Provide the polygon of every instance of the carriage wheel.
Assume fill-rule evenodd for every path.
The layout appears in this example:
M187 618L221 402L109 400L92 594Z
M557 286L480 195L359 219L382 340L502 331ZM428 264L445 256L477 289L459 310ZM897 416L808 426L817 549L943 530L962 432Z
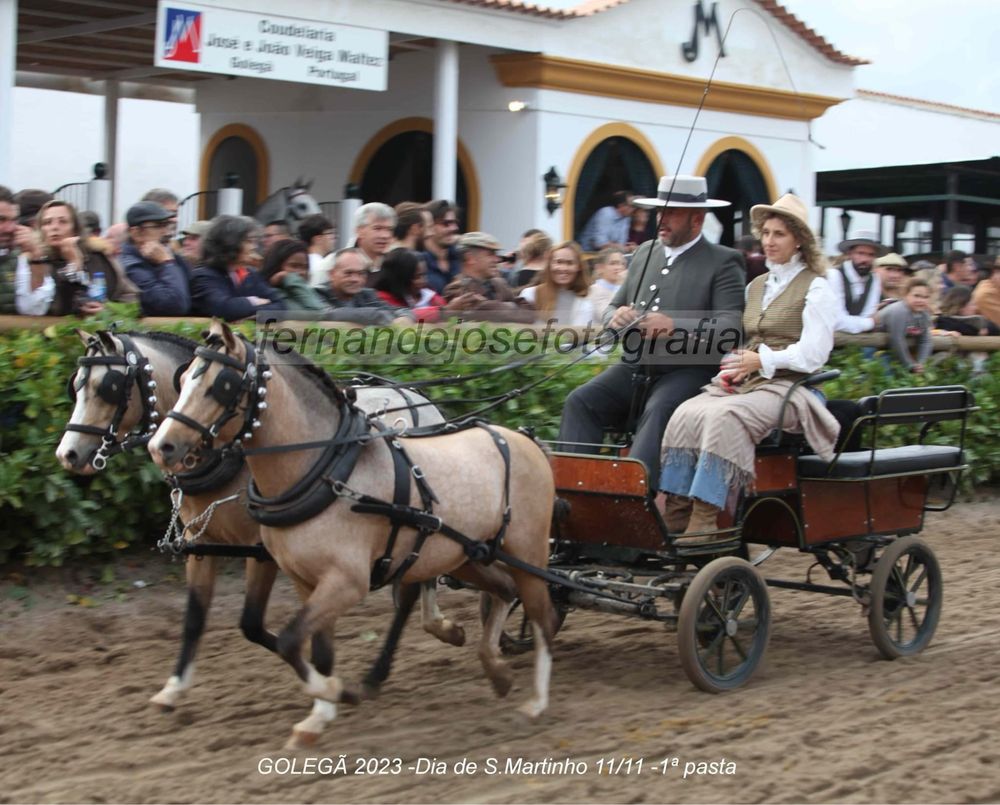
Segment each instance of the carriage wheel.
M683 669L694 685L707 692L715 693L740 687L751 678L766 650L770 627L770 606L765 582L756 569L745 560L731 556L715 559L699 571L684 594L678 618L678 651Z
M505 655L516 655L526 653L534 649L534 637L531 625L523 610L521 599L516 597L508 615L504 628L500 636L500 645L501 653ZM484 592L480 593L480 613L481 623L485 626L490 613L492 604L490 596ZM553 607L556 613L556 634L560 630L568 611L562 606L553 602Z
M884 658L893 659L918 654L929 644L937 627L942 607L942 576L939 563L926 542L912 536L893 541L875 563L871 581L871 602L868 616L870 636Z

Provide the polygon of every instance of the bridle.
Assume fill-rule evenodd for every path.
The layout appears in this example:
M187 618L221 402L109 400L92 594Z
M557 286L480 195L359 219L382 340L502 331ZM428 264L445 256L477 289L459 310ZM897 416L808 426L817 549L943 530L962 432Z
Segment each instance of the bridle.
M214 442L223 427L240 413L240 400L246 395L243 424L237 437L231 445L237 449L252 438L253 431L262 426L257 413L267 408L266 396L267 392L266 383L272 376L262 350L256 350L250 342L244 339L246 351L246 361L242 362L218 350L202 346L195 349L195 358L202 358L208 363L219 363L223 367L206 393L222 406L223 411L208 427L176 410L172 410L166 415L201 434L201 447L207 451L215 450ZM185 458L185 463L193 467L197 459L189 453ZM207 365L199 371L207 371Z
M128 335L116 334L123 346L124 355L105 355L100 337L94 336L88 341L85 355L77 360L78 368L71 376L67 385L67 392L71 400L75 402L78 390L83 388L92 366L123 367L123 370L109 367L96 391L98 397L115 408L111 421L105 428L69 422L63 429L67 432L75 432L100 437L101 442L89 462L98 472L104 469L110 456L146 444L155 432L159 415L156 409L156 381L152 379L153 367ZM133 383L139 386L142 415L137 427L119 440L119 430L129 404Z

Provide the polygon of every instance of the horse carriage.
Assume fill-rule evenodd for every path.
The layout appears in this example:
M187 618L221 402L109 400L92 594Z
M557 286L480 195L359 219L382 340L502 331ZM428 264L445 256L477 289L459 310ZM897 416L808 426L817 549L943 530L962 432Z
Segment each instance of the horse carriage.
M655 503L655 489L642 462L627 457L627 442L603 449L603 456L554 451L552 461L558 498L565 503L555 520L548 572L558 577L549 584L561 617L573 608L586 608L662 622L677 633L681 666L694 685L711 693L745 685L758 666L766 650L772 618L767 587L850 597L866 611L870 636L878 651L889 660L923 651L934 634L942 606L942 574L932 548L914 535L922 530L925 511L944 511L953 503L964 462L963 453L966 417L975 409L971 393L962 386L894 388L858 401L834 459L829 463L810 453L803 438L776 430L756 451L756 488L738 501L732 514L723 513L720 531L697 545L676 545ZM759 568L780 548L792 548L811 556L833 584L765 578ZM878 447L888 429L919 425L916 443L900 447ZM502 637L506 651L517 652L530 645L530 635L514 621ZM938 433L937 444L927 442L936 425L958 422L957 438ZM839 375L830 371L807 377L794 385L815 386Z
M877 649L888 659L916 654L930 642L941 611L942 575L933 551L917 537L926 510L944 510L953 502L964 463L965 422L974 407L972 395L962 386L893 389L859 401L836 456L829 464L810 454L802 438L777 431L757 450L755 491L742 497L721 530L700 543L676 542L656 507L655 491L643 463L628 457L626 448L591 446L591 454L543 451L531 436L476 421L415 428L413 393L397 389L411 418L399 423L385 403L363 413L347 392L306 361L283 362L267 344L254 347L217 322L189 364L162 365L176 383L176 402L157 429L144 390L152 364L118 356L124 340L106 334L90 345L106 355L81 359L81 376L72 383L113 420L110 427L80 402L68 431L99 437L87 458L60 451L64 464L80 466L121 446L129 404L155 461L170 473L184 473L215 457L239 455L251 477L246 503L264 546L231 539L244 556L275 559L298 590L304 606L277 637L263 630L263 612L273 573L251 603L256 639L289 662L316 703L310 717L296 726L292 742L310 743L334 715L333 702L357 700L385 680L402 627L421 590L440 639L461 645L465 635L438 612L432 595L436 580L483 591L480 659L495 690L504 696L513 681L502 653L535 649L534 696L522 709L534 717L547 707L551 640L571 608L588 608L661 622L676 630L682 667L694 684L710 693L736 688L749 680L765 653L772 619L767 586L851 597L867 609L869 629ZM357 692L333 675L333 648L323 637L338 615L363 599L372 581L398 583L399 609L378 663ZM762 578L761 564L782 546L809 554L834 584ZM878 447L888 429L920 426L914 443L904 447ZM174 689L191 684L181 673L194 647L184 647ZM837 375L828 371L797 383L814 386ZM212 554L188 538L183 552ZM302 648L312 639L312 657L306 660Z

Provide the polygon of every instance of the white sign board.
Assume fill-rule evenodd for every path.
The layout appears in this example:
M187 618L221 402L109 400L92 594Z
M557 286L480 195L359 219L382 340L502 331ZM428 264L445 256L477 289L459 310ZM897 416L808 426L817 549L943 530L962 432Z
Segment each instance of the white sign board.
M155 64L159 67L361 89L384 91L387 86L388 60L388 33L384 31L318 21L227 9L169 0L160 0L158 7Z

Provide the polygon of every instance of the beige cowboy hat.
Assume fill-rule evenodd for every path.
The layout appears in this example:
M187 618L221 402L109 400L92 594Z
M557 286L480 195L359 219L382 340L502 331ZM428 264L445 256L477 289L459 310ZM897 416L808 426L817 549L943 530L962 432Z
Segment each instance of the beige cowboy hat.
M879 258L875 262L875 266L888 267L897 267L908 273L913 273L913 268L912 270L905 258L895 252L891 252Z
M873 231L859 231L854 238L845 239L838 244L838 249L841 253L845 254L851 250L854 246L865 245L872 246L876 251L876 256L881 257L887 254L889 249L882 244L877 233Z
M808 211L804 203L795 195L788 193L781 197L772 205L759 204L752 207L750 213L753 230L759 231L767 219L774 215L778 215L790 223L796 237L805 244L815 245L816 239L808 221Z
M730 202L722 200L708 198L707 189L707 182L704 177L687 175L677 175L675 176L664 176L660 178L656 197L634 198L632 202L634 206L651 208L656 207L687 208L714 208L730 206Z

